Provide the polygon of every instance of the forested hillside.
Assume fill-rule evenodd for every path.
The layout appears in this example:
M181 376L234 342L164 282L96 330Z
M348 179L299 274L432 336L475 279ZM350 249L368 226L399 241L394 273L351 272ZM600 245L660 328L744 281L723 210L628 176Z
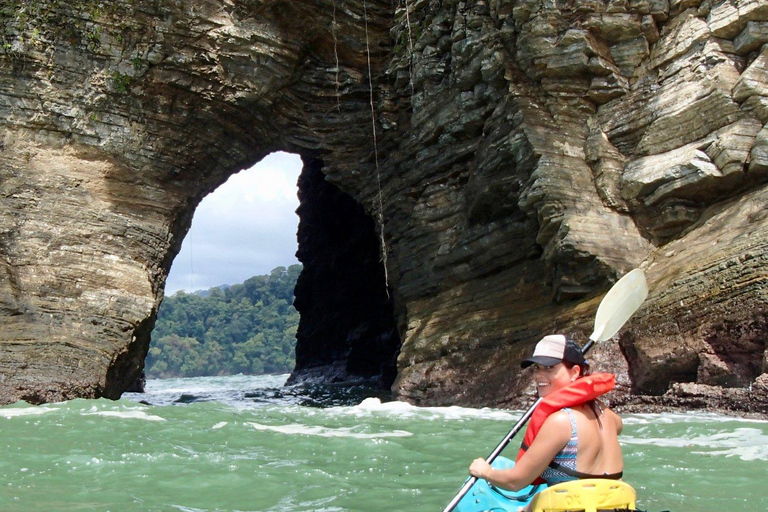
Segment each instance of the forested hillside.
M278 373L290 372L294 365L295 335L300 317L292 305L294 287L302 268L300 264L287 267L277 267L268 275L256 276L228 288L213 288L202 294L191 294L180 292L164 298L152 336L151 346L146 361L146 374L151 378L186 377L212 375Z

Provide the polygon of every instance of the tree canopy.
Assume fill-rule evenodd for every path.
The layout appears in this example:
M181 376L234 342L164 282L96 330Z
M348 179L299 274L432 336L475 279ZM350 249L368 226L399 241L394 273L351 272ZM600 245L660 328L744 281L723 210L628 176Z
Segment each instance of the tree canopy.
M300 316L292 305L295 285L302 268L301 264L274 268L269 275L253 276L243 283L227 287L215 287L203 293L178 292L163 299L159 312L146 362L147 377L154 378L185 377L214 375L280 373L290 372L294 367L295 336Z

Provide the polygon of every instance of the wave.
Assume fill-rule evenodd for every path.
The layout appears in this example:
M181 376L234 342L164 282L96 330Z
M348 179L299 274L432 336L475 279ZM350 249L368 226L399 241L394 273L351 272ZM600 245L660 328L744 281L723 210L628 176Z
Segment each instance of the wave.
M690 453L713 456L737 457L743 461L763 460L768 461L768 435L756 428L737 428L732 430L706 435L692 435L688 432L661 437L651 437L643 430L638 431L636 435L621 435L621 444L644 446L649 446L679 448L686 448ZM691 448L706 448L697 450Z
M0 407L0 417L4 417L9 419L15 417L40 415L48 413L55 412L57 409L50 408L46 407L29 405L23 406L14 405L13 407Z
M333 437L365 439L373 439L397 437L409 437L414 435L410 432L402 430L397 430L389 432L371 433L355 432L353 428L332 428L317 426L311 426L300 424L268 425L252 422L244 422L244 424L260 431L270 431L290 435L304 435L324 437Z
M515 421L522 415L518 412L487 408L471 408L456 406L434 407L422 407L399 401L391 401L383 402L377 398L367 398L357 405L351 406L335 407L330 410L337 414L361 416L376 414L382 414L403 419L414 418L425 420L474 420L479 419L503 421Z
M691 411L684 413L657 413L635 414L622 414L621 416L624 423L630 425L667 424L694 423L721 423L738 422L754 424L757 423L764 423L768 424L768 420L753 419L743 418L708 412Z
M228 376L215 376L188 378L154 379L148 379L144 395L163 394L201 394L231 391L240 391L261 388L282 387L289 376L288 374L274 375L247 375L240 374Z
M142 410L134 410L112 411L107 410L103 411L85 412L81 414L84 416L94 416L115 417L123 419L136 419L150 421L166 421L165 418L155 415L149 414Z

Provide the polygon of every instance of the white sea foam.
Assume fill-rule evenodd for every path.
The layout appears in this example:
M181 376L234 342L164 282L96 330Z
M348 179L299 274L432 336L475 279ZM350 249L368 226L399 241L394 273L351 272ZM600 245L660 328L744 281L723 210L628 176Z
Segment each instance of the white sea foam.
M622 414L623 422L628 425L667 424L694 423L727 423L731 422L754 423L768 423L768 420L748 419L713 413L691 411L686 413L671 413L637 414Z
M357 406L347 407L339 407L332 409L335 413L356 415L360 416L373 413L380 413L401 418L416 418L426 420L461 420L465 419L474 420L479 419L505 421L515 421L520 417L520 413L512 411L507 411L496 409L484 408L478 409L455 406L443 407L420 407L398 401L382 402L377 398L367 398Z
M268 425L252 422L245 422L244 424L250 426L259 431L270 431L290 435L306 435L324 437L335 437L365 439L374 439L396 437L408 437L414 435L410 432L401 430L397 430L389 432L369 433L357 432L350 428L330 428L318 426L311 426L299 424L273 425Z
M380 398L370 397L365 399L358 405L353 407L362 410L380 410L384 409L389 410L409 410L415 407L405 402L394 401L390 402L382 403Z
M474 408L454 406L442 407L421 407L398 401L384 402L377 398L367 398L358 405L351 407L339 407L332 409L338 412L352 414L376 412L381 412L401 417L417 416L421 419L440 419L453 420L468 419L473 420L477 419L507 421L517 421L522 415L523 411L487 408ZM638 414L621 415L625 424L632 425L698 423L723 423L734 422L753 423L768 422L759 420L738 418L714 413L696 412L682 413Z
M275 387L281 387L288 378L288 374L280 375L238 375L219 377L213 376L207 377L160 379L148 379L145 391L145 395L152 395L156 393L167 394L207 394L237 390L244 390Z
M384 413L392 416L406 418L413 417L423 420L484 420L512 422L517 421L522 415L524 411L488 408L474 408L454 406L442 407L421 407L398 401L382 402L377 398L367 398L359 404L351 407L337 407L326 410L342 414L361 415L373 413ZM713 413L691 411L686 413L634 414L621 415L625 425L656 425L688 423L693 424L733 423L768 423L768 420L745 419Z
M112 411L93 411L90 412L81 413L86 416L97 415L95 416L115 417L125 419L136 419L150 421L166 421L165 418L156 415L152 415L140 410Z
M758 429L752 428L737 428L733 430L707 435L697 435L689 437L682 435L677 435L673 437L622 436L621 440L623 444L682 448L686 448L692 453L714 456L737 457L743 460L768 460L768 436Z
M55 411L55 409L33 406L28 407L20 408L19 407L7 408L0 408L0 417L10 418L14 417L29 416L35 416L44 414Z

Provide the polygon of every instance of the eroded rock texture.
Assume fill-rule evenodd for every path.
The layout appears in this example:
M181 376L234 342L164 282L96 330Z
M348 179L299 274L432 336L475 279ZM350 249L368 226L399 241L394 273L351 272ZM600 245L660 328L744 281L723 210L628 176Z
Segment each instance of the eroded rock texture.
M43 401L78 396L117 396L140 371L167 272L199 200L232 174L276 150L295 151L371 218L381 260L395 318L380 320L389 303L380 296L358 322L343 322L322 340L335 339L348 375L366 372L347 363L364 347L391 357L392 339L401 340L394 391L404 399L431 404L515 405L527 376L518 373L516 361L544 333L559 331L586 338L601 294L624 272L639 265L647 270L652 295L616 343L595 357L621 372L623 388L642 394L663 394L687 381L702 386L749 386L748 401L765 388L768 161L768 4L758 0L699 1L307 0L117 1L106 8L88 0L11 1L0 15L4 35L0 67L0 194L0 266L2 399ZM332 326L316 303L322 297L310 268L297 292L304 334ZM325 359L309 334L297 348L298 354L315 354L294 374L338 375L338 364ZM301 241L300 251L321 270L346 250ZM370 244L360 268L372 269ZM352 277L326 296L340 296Z

